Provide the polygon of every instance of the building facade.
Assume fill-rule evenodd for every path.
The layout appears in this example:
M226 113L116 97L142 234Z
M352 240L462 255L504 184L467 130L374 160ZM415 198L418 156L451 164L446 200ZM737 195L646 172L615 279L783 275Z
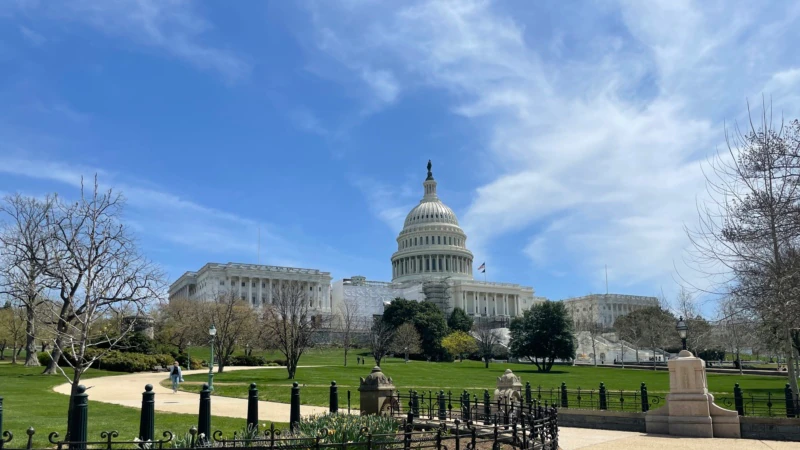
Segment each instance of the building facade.
M564 299L563 301L573 320L591 322L601 325L605 328L612 328L617 318L641 308L658 306L659 302L656 297L648 296L640 296L617 294L591 294L586 296Z
M384 304L398 297L410 300L435 302L447 315L457 306L473 317L484 317L503 321L519 315L535 303L544 300L534 297L533 287L509 283L498 283L477 281L473 279L473 255L466 246L467 236L461 228L454 212L440 200L429 160L427 177L423 183L424 194L419 204L408 213L403 228L396 239L397 249L391 257L392 282L367 281L362 277L354 277L334 282L332 295L334 308L345 301L357 303L360 310L374 314L381 314Z
M169 299L181 298L204 301L211 301L221 292L231 292L256 308L273 303L273 293L280 291L281 286L291 283L299 283L307 293L309 304L312 310L331 314L330 273L318 270L264 265L229 263L225 264L215 263L208 263L195 272L186 272L169 287Z

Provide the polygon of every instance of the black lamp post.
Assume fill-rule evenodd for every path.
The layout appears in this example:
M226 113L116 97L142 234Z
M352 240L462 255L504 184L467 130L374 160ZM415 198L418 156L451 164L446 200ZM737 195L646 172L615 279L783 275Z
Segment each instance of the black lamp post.
M682 341L682 349L687 351L687 343L686 345L687 337L688 327L684 320L682 316L681 316L678 321L676 325L676 330L677 330Z
M209 379L208 383L209 387L209 390L213 390L213 377L214 355L214 349L216 329L213 323L209 328L208 332L211 338L211 353L209 365L209 373L208 375Z

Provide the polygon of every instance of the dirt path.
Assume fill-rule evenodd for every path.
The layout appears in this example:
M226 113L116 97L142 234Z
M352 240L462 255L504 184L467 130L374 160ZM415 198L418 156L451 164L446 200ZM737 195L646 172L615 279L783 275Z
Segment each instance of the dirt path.
M142 393L146 384L151 384L155 393L155 410L164 412L190 414L197 414L199 407L199 397L197 393L179 392L173 394L171 389L161 386L160 382L169 377L168 371L158 373L140 373L86 379L83 383L87 388L90 400L137 408L141 408ZM247 399L212 396L212 414L218 416L244 418L247 412ZM282 403L259 401L259 420L280 422L289 423L290 405ZM301 405L301 415L321 414L328 410L324 407ZM226 371L261 369L266 370L272 369L285 370L285 367L225 367ZM54 388L55 392L66 395L70 394L70 383L65 383ZM207 370L194 370L182 372L186 375L207 373Z

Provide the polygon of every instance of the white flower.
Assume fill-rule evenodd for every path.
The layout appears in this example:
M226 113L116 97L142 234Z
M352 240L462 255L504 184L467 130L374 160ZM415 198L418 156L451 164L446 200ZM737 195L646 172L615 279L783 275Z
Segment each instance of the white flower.
M205 434L204 433L200 433L199 435L200 439L204 439L205 438Z

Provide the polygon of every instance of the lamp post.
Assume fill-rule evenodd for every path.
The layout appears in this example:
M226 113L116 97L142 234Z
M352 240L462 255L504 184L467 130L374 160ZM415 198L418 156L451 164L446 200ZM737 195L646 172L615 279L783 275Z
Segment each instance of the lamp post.
M213 390L213 376L214 354L214 347L216 331L214 324L212 324L209 329L208 332L211 338L211 353L209 365L209 381L208 379L209 390Z
M191 355L190 350L191 342L187 342L187 370L191 370Z
M687 351L687 337L688 327L684 320L682 316L681 316L678 321L676 325L676 330L677 330L682 341L682 349Z

